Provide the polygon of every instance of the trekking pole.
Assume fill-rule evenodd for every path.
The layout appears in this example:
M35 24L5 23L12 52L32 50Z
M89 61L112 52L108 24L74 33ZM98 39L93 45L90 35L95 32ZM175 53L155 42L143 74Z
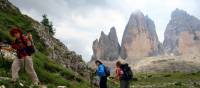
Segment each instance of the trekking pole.
M90 84L91 88L93 88L92 85L92 73L91 72L89 73L90 77Z
M4 58L3 53L1 48L0 50L1 58L2 64L2 68L4 66L5 62L4 63Z
M2 66L3 64L3 57L2 50L0 49L1 61Z
M25 66L26 66L25 63L26 65L25 59L24 57L24 74L26 72L25 69L26 71Z
M93 81L94 81L94 73L92 72L90 72L90 79L91 83L90 81L91 85L91 88L95 88Z

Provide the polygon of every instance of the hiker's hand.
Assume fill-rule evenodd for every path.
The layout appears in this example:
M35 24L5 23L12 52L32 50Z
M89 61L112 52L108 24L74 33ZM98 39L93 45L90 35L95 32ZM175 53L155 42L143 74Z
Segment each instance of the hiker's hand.
M32 35L31 33L28 33L28 37L30 40L31 42L33 40Z
M27 46L31 46L31 42L29 41L27 41Z
M34 40L33 39L31 34L29 37L30 37L30 41Z

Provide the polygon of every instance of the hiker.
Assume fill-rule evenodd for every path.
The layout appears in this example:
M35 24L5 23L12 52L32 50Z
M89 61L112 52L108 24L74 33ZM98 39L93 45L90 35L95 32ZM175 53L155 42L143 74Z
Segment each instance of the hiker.
M102 62L98 60L96 60L95 63L98 68L97 67L96 74L99 76L100 80L99 84L100 88L107 88L107 79L106 72L106 68Z
M34 53L34 49L32 44L31 43L32 40L30 40L27 36L23 35L23 34L21 29L17 27L12 27L10 31L10 35L15 38L15 40L12 44L12 48L8 48L6 49L10 51L12 50L16 50L17 55L17 59L16 59L13 61L11 70L12 72L12 82L15 83L18 78L18 73L21 67L24 66L26 71L29 75L30 76L32 81L34 85L38 85L39 81L39 80L33 66L33 63L31 55ZM30 38L32 39L32 37Z
M130 88L130 80L131 80L133 75L132 74L131 68L127 65L129 64L121 64L120 60L119 62L118 60L116 63L116 72L115 70L116 75L115 78L120 81L120 88Z

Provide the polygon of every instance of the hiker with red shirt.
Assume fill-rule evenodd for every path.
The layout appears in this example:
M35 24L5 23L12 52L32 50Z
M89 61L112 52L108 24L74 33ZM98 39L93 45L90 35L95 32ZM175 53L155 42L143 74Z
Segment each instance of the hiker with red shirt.
M131 81L122 79L123 75L125 74L121 67L122 65L120 61L117 61L116 64L116 70L115 74L116 72L115 79L119 81L120 81L120 88L130 88L130 82Z
M17 59L15 59L12 65L12 69L11 67L12 73L12 81L15 82L18 78L18 73L21 67L24 65L25 67L26 72L28 73L31 78L32 81L34 85L38 85L39 81L39 80L33 66L33 63L31 55L33 53L30 53L31 49L30 47L34 48L33 47L33 45L31 43L32 40L28 39L28 37L24 35L23 34L20 28L14 27L13 27L10 32L10 35L15 38L15 40L12 44L12 48L9 49L12 50L12 49L16 50L17 55Z
M122 77L123 72L121 68L120 69L121 63L120 61L117 61L116 66L116 71L115 69L116 76L115 74L115 79L120 80L121 75Z

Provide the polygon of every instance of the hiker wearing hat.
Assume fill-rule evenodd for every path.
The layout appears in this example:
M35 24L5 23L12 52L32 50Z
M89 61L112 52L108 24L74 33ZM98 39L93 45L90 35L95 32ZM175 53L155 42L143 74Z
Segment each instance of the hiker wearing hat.
M14 84L19 77L18 76L18 72L19 72L21 67L24 65L25 67L25 69L28 74L31 78L32 81L34 85L38 85L39 81L39 80L33 66L33 63L31 55L34 53L34 47L32 43L31 44L32 39L32 36L30 36L31 38L29 38L22 33L21 29L17 27L12 27L10 31L10 35L15 38L15 40L12 44L12 48L6 49L9 50L16 50L17 56L17 60L16 58L12 64L12 69L11 67L12 73L12 81Z

